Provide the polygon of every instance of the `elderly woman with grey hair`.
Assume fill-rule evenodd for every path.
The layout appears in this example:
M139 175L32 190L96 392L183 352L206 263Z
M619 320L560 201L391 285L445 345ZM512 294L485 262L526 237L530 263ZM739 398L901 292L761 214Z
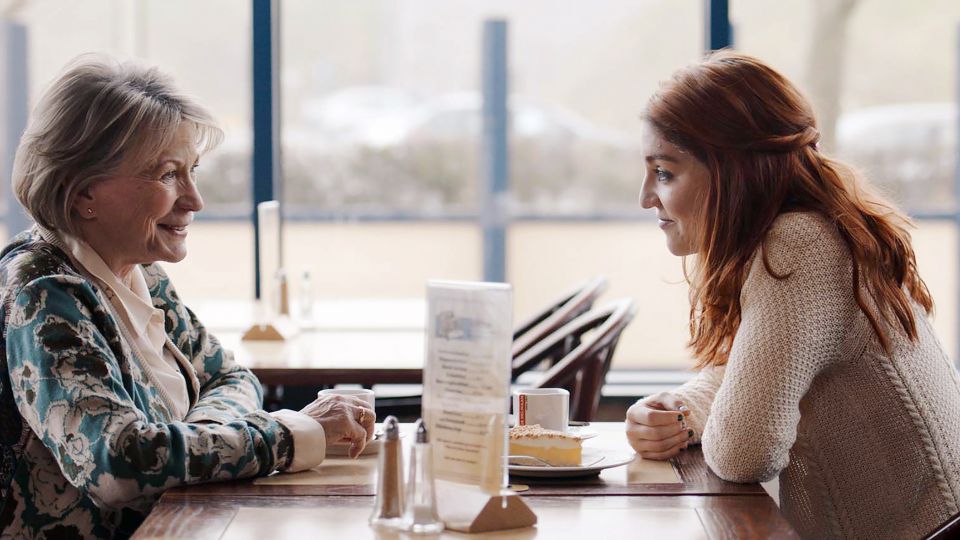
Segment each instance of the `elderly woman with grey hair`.
M0 317L3 345L0 349L0 521L4 536L122 537L133 533L161 492L171 486L308 469L319 464L329 443L350 442L352 456L359 455L373 431L374 413L364 401L345 396L323 396L300 411L263 412L261 388L255 376L235 362L181 300L157 261L177 262L185 258L187 230L203 203L195 181L200 157L223 137L208 111L175 90L170 80L155 69L98 56L82 56L72 62L41 98L18 149L12 181L16 195L37 225L14 238L0 254Z

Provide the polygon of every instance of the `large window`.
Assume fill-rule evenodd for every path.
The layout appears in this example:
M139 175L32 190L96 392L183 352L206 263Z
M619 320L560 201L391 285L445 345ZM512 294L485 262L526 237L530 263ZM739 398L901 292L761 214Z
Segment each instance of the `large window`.
M481 173L479 156L482 23L490 17L509 21L511 138L510 155L513 210L520 214L573 214L633 210L637 183L637 115L656 82L680 64L696 59L702 49L702 12L699 0L664 3L601 2L603 5L556 1L505 2L333 0L320 3L300 0L282 3L282 60L284 139L284 189L290 212L454 214L476 212Z
M661 298L655 305L643 301L639 317L622 339L617 366L685 366L684 335L686 306L679 261L667 253L656 229L635 222L643 218L636 202L642 173L638 153L639 112L659 81L678 66L698 58L702 50L702 2L693 0L665 3L505 2L336 0L318 3L303 0L282 3L283 189L288 215L306 218L288 231L289 260L319 276L318 287L332 296L370 293L419 297L428 278L480 279L482 267L478 210L483 182L480 158L482 39L483 21L494 17L509 21L510 207L514 220L508 229L507 278L515 287L515 314L519 319L537 310L571 286L595 274L606 274L612 283L608 297ZM604 224L591 218L616 215L627 220ZM659 345L649 345L652 334L658 336ZM391 223L390 217L415 220Z

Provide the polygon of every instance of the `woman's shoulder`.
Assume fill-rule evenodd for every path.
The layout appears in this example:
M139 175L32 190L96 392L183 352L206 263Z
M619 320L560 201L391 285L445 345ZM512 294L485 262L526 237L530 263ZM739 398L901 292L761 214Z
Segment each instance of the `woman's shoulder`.
M62 277L67 280L73 280L80 279L80 275L72 266L69 259L63 251L56 246L42 239L39 235L32 231L27 231L16 236L0 253L0 288L6 294L18 292L25 285L42 278L51 277Z
M835 223L827 217L818 212L786 212L777 217L767 233L763 246L773 254L782 251L796 252L800 251L840 249L845 250L846 246Z
M779 274L790 273L797 269L801 264L821 262L829 266L842 266L842 262L849 257L849 251L835 224L827 217L817 212L787 212L778 216L768 231L761 247L772 269Z
M842 242L835 224L825 216L818 212L806 211L808 212L787 212L780 215L774 221L767 234L766 243L772 247L781 247L791 249L804 249L817 242L830 243L837 241Z

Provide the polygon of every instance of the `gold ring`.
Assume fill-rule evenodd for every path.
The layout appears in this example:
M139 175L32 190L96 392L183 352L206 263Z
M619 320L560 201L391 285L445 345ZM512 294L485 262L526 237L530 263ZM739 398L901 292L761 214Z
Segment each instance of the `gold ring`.
M363 424L365 417L366 413L365 409L361 408L360 410L360 414L358 419L358 423Z

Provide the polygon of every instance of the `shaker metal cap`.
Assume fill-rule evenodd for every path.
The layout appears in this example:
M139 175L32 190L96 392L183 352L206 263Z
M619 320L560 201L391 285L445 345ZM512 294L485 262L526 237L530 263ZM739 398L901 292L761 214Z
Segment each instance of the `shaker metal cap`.
M392 415L386 417L383 423L383 428L385 435L386 440L399 440L399 423L396 417Z
M416 439L416 443L428 443L428 434L426 425L422 418L417 420L415 424Z

